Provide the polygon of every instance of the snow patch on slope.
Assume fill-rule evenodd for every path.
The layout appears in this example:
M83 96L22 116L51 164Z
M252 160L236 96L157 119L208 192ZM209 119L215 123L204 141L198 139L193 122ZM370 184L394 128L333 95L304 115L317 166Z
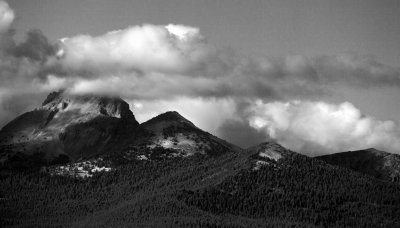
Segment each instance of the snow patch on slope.
M144 155L139 155L135 158L138 160L150 160Z
M112 171L112 167L106 167L110 165L101 158L80 162L63 165L56 166L50 167L48 168L48 172L52 175L67 176L77 178L87 178L91 177L96 173L104 172L108 172Z
M267 166L271 164L270 162L265 161L257 160L254 167L253 168L254 172L255 171L259 170L262 166Z
M206 154L206 149L210 149L210 145L199 138L195 134L185 135L181 133L177 133L174 137L168 137L158 136L153 140L154 144L147 146L152 149L158 146L168 149L172 149L178 152L170 155L174 157L180 156L184 157L191 156L197 153Z
M261 152L260 151L258 155L263 158L267 158L272 160L277 161L282 158L282 155L279 153L269 149L265 149L265 150Z
M263 143L257 146L250 148L251 152L252 150L254 154L252 157L253 162L254 165L253 170L258 170L263 166L271 166L275 168L279 168L278 163L279 160L284 158L285 156L285 149L281 146L278 144L270 142L266 142L268 143Z

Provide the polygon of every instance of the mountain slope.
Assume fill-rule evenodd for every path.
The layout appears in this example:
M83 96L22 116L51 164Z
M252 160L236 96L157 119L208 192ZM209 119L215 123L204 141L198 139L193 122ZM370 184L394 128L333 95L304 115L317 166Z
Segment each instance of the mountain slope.
M207 156L215 156L230 152L237 152L242 150L242 149L198 128L191 122L182 116L178 112L170 111L159 115L141 124L140 127L149 134L147 137L143 137L130 146L127 152L135 156L139 159L155 159L192 156L196 154L199 154Z
M69 226L74 227L400 227L400 185L383 181L343 167L330 165L323 161L293 152L273 142L268 142L243 150L200 129L176 112L167 112L139 125L126 103L118 98L67 95L61 92L49 95L42 107L17 118L2 129L2 153L8 162L21 163L24 159L36 164L42 164L41 160L54 157L59 153L69 157L73 162L63 165L52 165L43 169L0 170L0 226L39 227ZM372 151L373 158L382 157L384 153Z
M104 153L114 145L118 143L120 138L125 137L132 138L137 127L138 123L130 110L128 104L120 98L116 98L90 95L71 95L61 91L51 93L43 103L41 107L29 112L23 114L12 121L2 128L0 132L0 144L1 158L2 164L11 161L20 162L28 158L35 157L40 161L53 161L63 156L71 160L75 160L93 156L97 154Z
M45 226L100 227L398 227L400 223L400 185L386 182L340 167L330 165L317 159L307 157L286 149L275 143L268 142L240 152L224 153L217 156L205 156L198 154L191 156L160 160L133 160L117 167L110 172L96 175L88 179L75 179L29 172L25 173L0 174L0 197L3 201L0 205L1 225L8 226ZM255 169L258 161L268 162Z
M400 213L400 197L397 192L400 187L391 183L383 182L344 168L329 165L317 159L307 157L286 149L275 143L266 143L248 149L249 159L253 160L251 168L241 170L237 173L226 178L220 183L201 189L187 189L182 191L178 198L187 204L203 211L222 216L227 214L249 218L258 219L287 221L286 226L291 226L308 227L396 227L400 226L400 221L397 217ZM283 226L275 224L274 226Z
M356 171L370 175L374 177L388 181L392 181L400 183L400 155L388 153L389 152L380 151L373 148L365 149L366 150L353 151L338 153L316 157L330 164L344 167L349 168Z

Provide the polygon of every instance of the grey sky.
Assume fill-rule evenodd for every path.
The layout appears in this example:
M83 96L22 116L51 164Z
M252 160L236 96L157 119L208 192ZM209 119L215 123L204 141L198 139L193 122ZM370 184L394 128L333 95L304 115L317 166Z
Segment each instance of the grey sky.
M144 0L127 1L122 0L13 0L8 2L17 13L16 27L21 31L37 28L41 29L49 38L54 39L81 33L95 35L101 34L111 30L122 29L128 26L146 23L159 24L173 23L190 25L201 28L203 34L213 43L220 45L229 45L248 53L273 56L292 54L299 54L308 56L341 54L345 52L354 52L361 55L368 54L376 55L381 62L391 65L400 65L400 2L396 0L384 0L380 1L372 0L330 1L318 0L252 0L248 1L232 0ZM22 36L23 32L19 32L18 36Z

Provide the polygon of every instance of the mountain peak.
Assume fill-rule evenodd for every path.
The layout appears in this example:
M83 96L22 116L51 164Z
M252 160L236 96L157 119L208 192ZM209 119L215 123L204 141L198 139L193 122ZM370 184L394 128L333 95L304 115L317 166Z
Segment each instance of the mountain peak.
M280 157L284 156L289 153L294 153L285 148L279 144L275 142L271 141L266 141L268 142L263 142L255 146L253 146L247 149L248 151L252 151L255 153L270 153L268 152L279 154Z
M169 156L175 157L180 156L184 157L193 155L195 154L210 155L214 156L234 151L240 151L240 149L233 145L224 141L213 135L198 128L191 122L175 111L168 111L157 116L141 124L144 129L152 135L145 142L148 148L162 148L169 151ZM149 157L147 153L146 157Z
M44 101L41 107L21 115L3 127L0 132L0 150L8 147L10 152L0 159L7 159L18 153L31 155L37 152L43 154L45 160L50 161L60 155L66 155L73 159L91 156L104 152L111 148L115 150L119 146L124 142L130 140L135 137L135 130L139 125L129 108L129 104L118 97L110 97L90 94L82 95L70 94L62 90L50 93Z
M79 112L94 115L102 115L112 117L122 118L126 118L130 119L134 118L133 114L129 108L129 104L125 102L125 101L118 97L105 96L90 94L80 95L76 95L67 93L63 90L58 91L50 93L47 97L42 104L42 108L56 112L68 111L75 110L81 110Z
M64 92L66 90L60 90L58 91L54 91L48 94L48 95L44 101L43 100L42 106L44 106L49 103L55 100L61 96Z
M168 111L166 112L161 114L154 118L165 120L172 121L178 121L183 120L188 121L190 120L188 120L181 115L176 111Z
M192 122L185 118L177 112L175 111L168 111L166 112L161 114L143 123L143 125L148 126L154 125L163 122L167 124L179 125L180 126L189 126L195 128L197 128Z
M283 160L285 160L290 157L298 156L300 155L295 152L291 151L285 148L279 144L273 141L267 141L254 146L247 149L246 150L251 156L253 163L254 163L253 170L258 170L263 166L269 166L278 167L278 161Z
M367 149L361 150L359 151L365 152L377 154L390 154L387 152L383 151L373 148L369 148Z

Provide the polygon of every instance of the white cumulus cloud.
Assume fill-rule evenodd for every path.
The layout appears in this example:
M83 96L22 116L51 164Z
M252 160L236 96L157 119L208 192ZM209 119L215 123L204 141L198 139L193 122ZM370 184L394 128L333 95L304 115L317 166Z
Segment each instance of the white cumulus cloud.
M80 35L61 39L61 48L58 54L61 59L62 66L66 71L106 73L107 72L120 72L135 71L181 73L188 71L191 66L195 65L200 61L207 56L208 50L204 39L200 33L198 28L180 25L157 26L157 25L146 24L141 26L134 26L121 30L112 31L100 36Z
M372 147L395 153L400 153L400 128L394 121L381 121L369 116L363 115L353 104L346 102L339 104L331 104L323 102L301 101L264 103L259 101L247 108L250 125L258 130L266 132L269 136L290 149L306 154L313 155L343 151L362 149Z

